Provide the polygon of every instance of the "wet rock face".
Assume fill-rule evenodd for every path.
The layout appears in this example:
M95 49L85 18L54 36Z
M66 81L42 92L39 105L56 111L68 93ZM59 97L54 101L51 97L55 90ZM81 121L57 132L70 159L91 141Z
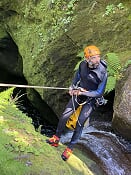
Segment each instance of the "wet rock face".
M131 107L131 74L131 67L130 65L124 74L123 78L117 83L115 96L114 107L114 113L112 123L114 129L124 137L130 140L131 140Z
M33 0L26 1L22 0L20 4L19 2L14 0L5 0L0 3L0 13L2 22L2 26L6 26L6 29L18 47L21 56L23 61L23 73L28 83L33 85L56 86L69 87L74 73L74 67L80 59L77 55L83 51L83 49L86 45L95 44L100 48L102 55L104 55L109 52L114 52L118 53L130 51L130 19L128 5L130 8L130 4L127 1L121 0L124 5L124 10L119 9L113 14L105 15L106 11L106 7L110 4L114 4L118 5L118 3L111 0L110 3L105 0L99 0L95 2L83 0L79 1L75 1L73 9L75 8L74 12L69 8L68 1L61 1L61 5L59 9L57 5L53 4L48 0ZM68 99L67 92L65 91L37 90L36 90L44 101L46 101L56 114L59 117L63 111ZM73 13L73 15L66 15L68 14ZM73 21L69 20L73 18Z

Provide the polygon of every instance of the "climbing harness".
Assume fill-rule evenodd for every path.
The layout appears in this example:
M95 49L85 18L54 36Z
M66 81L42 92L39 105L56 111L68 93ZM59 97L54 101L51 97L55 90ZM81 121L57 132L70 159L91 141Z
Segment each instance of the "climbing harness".
M79 121L79 116L83 105L87 103L90 103L93 98L89 97L87 97L87 98L84 102L80 103L79 102L78 96L76 95L74 96L73 94L72 96L73 112L73 113L69 118L66 123L66 127L72 130L73 130L77 127L76 126L77 121L80 127L81 125L81 123ZM105 105L107 102L107 100L102 96L103 97L95 98L96 102L96 106L98 106ZM75 99L75 101L79 106L76 110L75 108L74 101ZM89 124L89 118L88 118L85 123L84 126L88 124ZM81 88L79 87L74 87L74 90L78 90Z
M75 95L76 96L72 95L72 99L73 109L73 113L69 118L66 123L66 125L69 129L73 130L77 127L76 126L77 121L80 127L81 125L81 123L80 123L78 118L81 111L83 105L90 102L92 99L91 97L90 99L90 97L85 100L84 102L80 103L78 101L78 97L79 96ZM72 89L75 90L81 90L81 86L80 88L78 85L80 81L78 82L77 83L77 84L72 86ZM75 108L74 101L75 99L75 101L79 106L76 110Z
M72 94L72 99L73 109L73 113L69 118L66 123L66 127L72 130L74 130L76 127L77 120L78 122L78 123L81 127L81 125L78 119L82 106L81 104L76 110L75 108L73 96Z
M107 100L102 96L103 97L95 98L96 102L96 106L106 105L104 104L106 104L108 100Z
M76 103L80 105L81 106L87 103L88 103L93 99L91 97L87 97L87 98L84 102L80 103L78 101L78 96L76 94L75 99Z

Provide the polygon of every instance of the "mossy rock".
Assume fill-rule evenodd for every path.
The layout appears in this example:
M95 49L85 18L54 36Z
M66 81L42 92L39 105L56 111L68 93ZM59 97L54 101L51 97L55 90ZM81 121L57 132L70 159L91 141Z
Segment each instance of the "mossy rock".
M93 172L88 168L87 161L85 165L85 163L77 157L76 158L75 153L67 160L69 161L65 162L61 159L61 154L65 148L65 145L60 144L59 148L50 147L46 142L47 137L42 135L38 132L36 132L32 124L32 119L27 116L17 109L14 102L16 102L15 99L11 99L10 96L14 89L10 89L7 91L5 91L0 94L2 101L0 101L0 133L1 137L0 148L0 163L1 175L16 175L14 174L20 175L24 175L22 174L29 175L29 174L36 175L45 175L43 174L62 175L66 174L73 175L71 174L80 175L93 175Z
M83 1L75 1L72 8L68 1L56 1L53 3L50 1L31 1L18 3L17 1L10 1L6 0L0 4L3 10L1 13L4 17L4 21L0 21L4 23L5 29L13 39L18 47L21 56L23 61L23 73L28 83L32 85L57 86L69 87L74 74L74 67L80 59L77 55L82 52L84 47L91 44L97 45L100 49L103 56L104 55L109 52L113 52L121 54L121 52L126 53L130 51L130 42L131 38L130 31L131 30L130 12L131 6L130 1L118 0L108 2L104 0L95 2L81 0ZM59 118L63 110L69 98L68 99L67 91L48 91L36 89L36 90L40 95L42 99L46 101ZM112 4L115 6L115 13L110 13L106 16L107 7ZM123 3L123 8L118 8L119 3Z

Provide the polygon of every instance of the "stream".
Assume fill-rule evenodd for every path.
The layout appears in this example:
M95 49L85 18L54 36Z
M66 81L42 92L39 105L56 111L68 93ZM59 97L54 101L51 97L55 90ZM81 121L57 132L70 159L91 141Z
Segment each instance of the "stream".
M79 146L80 144L84 153L85 151L89 157L90 154L90 156L99 166L104 171L105 175L130 175L131 173L131 142L125 140L115 134L111 132L111 123L103 122L93 122L89 127L85 127L82 133L82 135L79 141L78 142ZM63 143L68 143L71 138L72 134L72 132L68 132L62 136L61 141ZM103 130L103 125L106 130Z

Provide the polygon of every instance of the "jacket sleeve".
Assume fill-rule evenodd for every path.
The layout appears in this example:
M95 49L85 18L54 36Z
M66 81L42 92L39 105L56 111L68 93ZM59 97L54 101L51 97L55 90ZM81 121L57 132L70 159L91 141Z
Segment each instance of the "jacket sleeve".
M105 86L106 88L107 78L107 72L104 76L103 80L99 85L97 89L98 90L93 91L89 91L81 92L81 95L84 95L90 97L96 97L94 98L100 97L104 94Z

